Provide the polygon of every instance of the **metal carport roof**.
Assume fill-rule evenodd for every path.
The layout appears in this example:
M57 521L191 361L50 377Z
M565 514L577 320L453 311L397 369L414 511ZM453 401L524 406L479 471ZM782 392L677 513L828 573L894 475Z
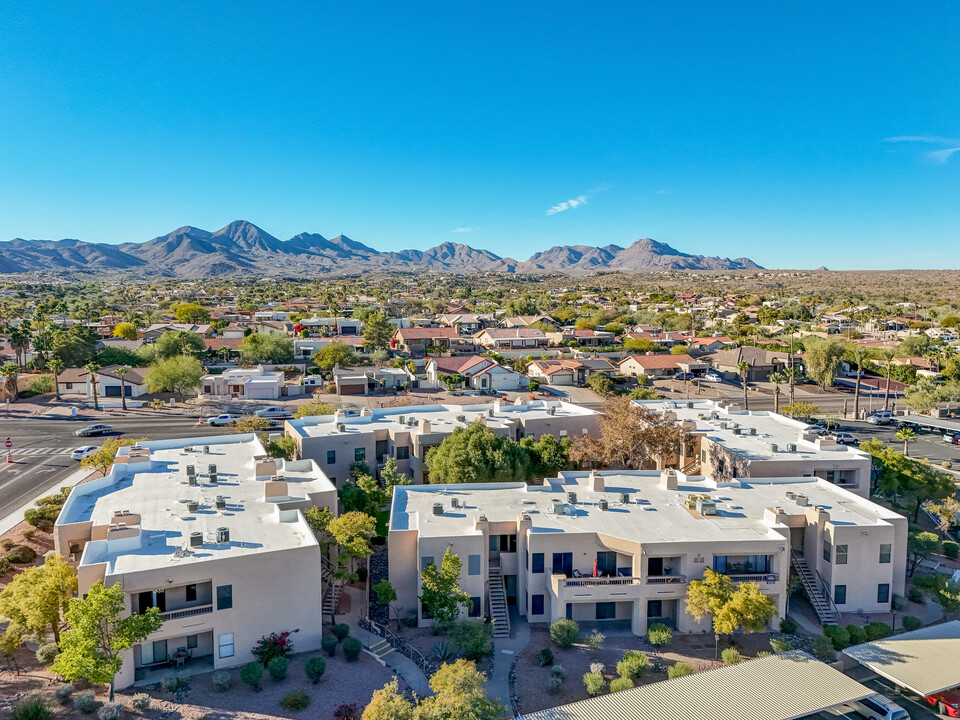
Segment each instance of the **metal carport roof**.
M943 691L960 685L960 621L949 622L846 648L843 653L880 675L907 689L924 696Z
M729 720L791 720L872 695L873 691L828 665L799 650L795 650L635 688L523 715L523 720Z

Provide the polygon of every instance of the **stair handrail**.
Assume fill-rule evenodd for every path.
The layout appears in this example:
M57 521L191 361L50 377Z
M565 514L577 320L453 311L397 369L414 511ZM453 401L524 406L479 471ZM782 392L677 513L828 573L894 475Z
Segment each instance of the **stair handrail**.
M393 648L413 661L428 677L438 668L431 662L418 650L386 627L374 621L368 616L361 616L358 622L358 626L386 640Z

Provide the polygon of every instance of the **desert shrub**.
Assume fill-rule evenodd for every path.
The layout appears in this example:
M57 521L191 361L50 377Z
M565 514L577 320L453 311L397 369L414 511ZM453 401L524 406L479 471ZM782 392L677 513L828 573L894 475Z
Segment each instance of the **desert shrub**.
M94 712L96 708L96 703L95 692L92 690L86 690L74 695L73 700L74 709L83 714L90 714Z
M324 636L321 641L321 646L324 652L325 652L332 657L335 655L338 643L335 637L329 636Z
M452 655L448 641L440 640L433 645L431 653L433 657L437 662L442 663L446 662L450 657Z
M9 716L10 720L49 720L53 717L53 713L42 698L38 697L32 697L21 701L12 707Z
M914 630L919 629L922 625L922 621L920 618L913 616L904 616L902 620L902 627L906 630Z
M119 720L122 718L124 709L123 706L117 703L106 703L97 710L97 716L98 720Z
M67 705L70 701L71 697L75 691L75 686L71 683L66 683L56 687L54 691L54 696L57 702L61 705Z
M267 636L262 636L252 650L252 653L262 665L267 666L272 659L276 657L290 658L294 652L292 634L299 632L299 629L291 631L286 631L279 633L274 632Z
M603 663L597 662L592 662L589 667L589 671L593 673L603 674L605 668Z
M793 645L789 640L773 637L770 641L770 645L772 650L777 653L786 652L793 649Z
M892 634L892 629L889 624L881 622L872 622L867 624L864 628L867 638L869 641L877 640L888 636Z
M11 571L13 567L11 562L4 556L0 556L0 576L4 576Z
M36 652L36 660L42 665L48 665L53 662L59 653L58 646L54 643L44 643L39 646Z
M362 583L366 582L368 574L368 568L363 566L357 569L358 581Z
M221 670L220 671L216 671L211 674L211 683L213 688L218 692L225 692L230 689L231 682L229 673Z
M7 552L6 557L9 562L13 564L24 564L31 563L36 559L37 555L36 551L32 547L25 545L17 545Z
M568 648L579 638L579 625L574 621L567 619L560 619L550 624L550 635L554 642L561 648Z
M907 602L906 598L898 594L894 594L892 598L892 606L895 611L901 612L905 610L907 606Z
M647 637L650 644L656 647L668 645L672 640L672 631L669 627L662 623L655 623L648 627Z
M549 694L555 694L559 692L562 688L564 680L562 677L556 676L551 676L547 683L547 689Z
M798 627L796 622L789 618L784 618L780 623L779 627L781 632L785 634L791 635L795 633Z
M536 662L539 666L543 667L553 664L554 656L552 652L549 648L544 648L535 657Z
M850 640L849 635L845 628L834 625L826 625L822 627L824 633L832 642L834 649L838 651L843 649L850 644Z
M641 651L633 650L627 650L616 666L618 674L622 677L633 679L640 678L648 666L649 660L646 654Z
M31 527L24 530L23 533L24 538L31 541L35 539L38 528Z
M736 664L742 660L742 656L736 648L731 647L724 649L721 653L721 657L724 664L729 665Z
M769 651L760 651L756 653L756 658L769 657L772 653Z
M240 671L240 680L252 688L255 692L259 692L261 689L260 683L262 678L264 668L262 664L258 662L252 662L243 666Z
M866 642L866 633L863 628L857 625L850 624L845 627L848 634L850 645L857 645Z
M350 635L350 628L348 624L343 623L339 623L332 626L331 631L338 641L341 642Z
M924 596L923 592L920 588L915 586L911 586L908 592L907 596L909 600L913 602L920 603L924 602Z
M289 660L285 657L281 657L272 658L267 665L267 669L273 680L278 681L285 679L287 673Z
M361 715L361 711L358 705L354 703L342 704L334 710L334 716L335 720L359 720Z
M452 641L456 644L465 659L475 661L493 654L492 638L493 634L493 624L485 623L481 620L463 620L454 626L451 636Z
M632 688L633 686L633 680L628 677L621 676L610 681L610 692L616 692Z
M668 677L671 679L688 675L693 674L694 668L688 663L682 661L678 661L668 669Z
M358 660L362 649L362 644L357 638L349 637L342 642L344 657L350 662L354 662Z
M53 526L59 516L63 500L58 503L53 503L45 504L39 507L27 509L24 513L24 518L27 523L43 531L49 531Z
M12 538L6 537L2 537L4 538L0 538L0 549L6 551L10 549L14 544Z
M836 653L833 642L830 638L825 635L820 635L813 639L812 652L815 657L825 662L833 662L836 658Z
M286 709L295 710L301 710L306 708L310 703L310 697L305 691L300 689L287 692L280 699L279 704Z
M325 671L326 662L325 659L320 656L313 656L308 659L305 664L305 673L307 677L313 684L317 684Z
M560 665L552 665L550 673L552 677L558 677L565 680L565 672L564 668Z
M171 676L168 676L162 679L161 686L164 691L171 693L176 693L189 689L191 678L190 674L184 671Z
M151 705L152 699L150 695L146 693L136 693L132 699L132 705L135 710L142 713L148 711Z
M585 639L585 643L590 650L594 652L598 652L602 650L605 639L605 636L597 630L595 628Z
M957 559L960 554L960 544L953 541L944 541L942 544L942 551L945 556L952 559Z
M583 682L589 696L596 696L602 693L606 683L602 674L593 672L588 672L583 675Z

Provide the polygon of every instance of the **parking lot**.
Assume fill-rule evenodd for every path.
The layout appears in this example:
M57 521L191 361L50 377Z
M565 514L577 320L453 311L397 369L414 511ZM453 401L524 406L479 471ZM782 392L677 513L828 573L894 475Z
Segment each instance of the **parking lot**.
M928 458L933 464L938 465L943 461L950 461L956 468L960 469L960 445L944 443L941 432L921 432L916 435L916 439L909 443L908 452L911 457L920 458ZM864 421L841 420L839 430L853 434L861 442L877 438L899 450L903 451L903 442L895 438L897 429L893 424L884 426L872 425Z

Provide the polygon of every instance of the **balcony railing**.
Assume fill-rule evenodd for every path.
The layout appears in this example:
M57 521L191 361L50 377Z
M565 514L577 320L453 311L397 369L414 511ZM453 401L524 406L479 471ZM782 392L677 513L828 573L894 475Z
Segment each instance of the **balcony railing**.
M172 620L195 616L210 613L213 611L213 605L211 604L206 605L161 613L161 617L165 620Z
M641 579L633 577L613 577L599 578L587 577L585 578L572 578L564 579L561 584L562 587L591 587L602 586L625 585L639 584Z
M747 582L768 583L775 583L779 580L779 575L775 573L747 573L733 574L727 573L733 583Z
M663 575L661 576L648 576L646 580L646 584L683 584L687 581L685 575Z

